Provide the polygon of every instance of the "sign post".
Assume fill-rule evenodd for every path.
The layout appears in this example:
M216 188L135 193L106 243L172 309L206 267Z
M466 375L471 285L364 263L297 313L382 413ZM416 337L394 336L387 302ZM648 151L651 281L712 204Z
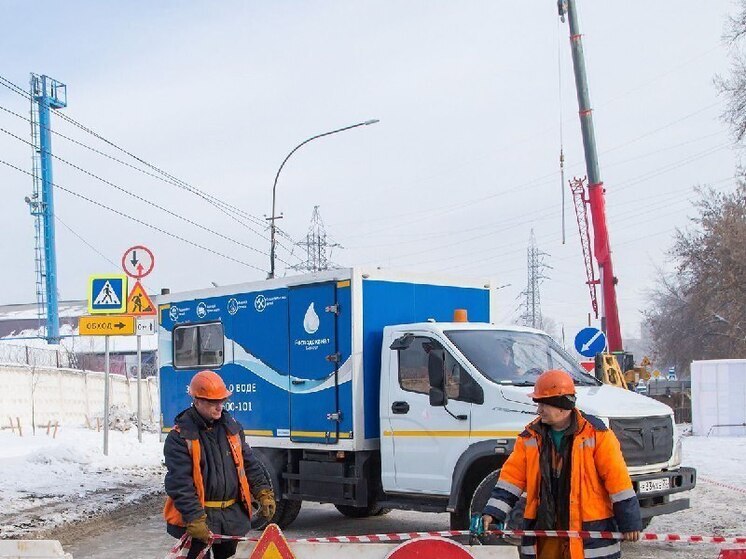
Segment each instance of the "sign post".
M122 258L122 268L127 275L135 280L135 285L127 298L126 311L138 316L135 330L137 349L137 419L138 441L142 444L142 366L141 333L155 333L155 321L151 319L149 323L138 317L157 314L155 307L139 281L153 271L155 261L153 253L146 246L138 245L126 250Z
M103 441L104 449L103 451L105 456L108 456L109 428L109 410L110 388L110 365L109 342L109 338L108 334L105 338L105 363L104 404L104 443Z

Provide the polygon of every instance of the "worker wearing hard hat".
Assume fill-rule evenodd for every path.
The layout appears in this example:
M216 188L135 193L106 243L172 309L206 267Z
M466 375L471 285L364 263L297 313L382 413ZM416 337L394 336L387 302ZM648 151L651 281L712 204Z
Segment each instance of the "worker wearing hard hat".
M617 438L600 419L575 409L575 387L572 377L564 371L548 370L537 378L531 397L538 405L538 418L529 424L518 437L513 451L502 467L499 479L483 512L484 528L496 521L502 524L525 490L527 495L524 516L524 530L622 531L626 540L636 541L642 528L639 505ZM611 539L591 539L544 537L523 537L521 549L522 556L540 559L582 559L587 556L599 559L614 559L620 557L620 543Z
M165 484L167 499L164 511L168 533L179 539L186 533L193 538L187 558L194 559L211 540L213 533L243 537L250 529L252 495L260 506L260 512L269 522L275 514L275 498L263 469L245 440L242 426L224 410L224 404L231 395L220 376L213 371L205 370L196 374L188 385L193 405L176 416L174 428L168 434L164 447L166 469ZM227 558L235 554L237 541L217 541L211 544L215 559Z

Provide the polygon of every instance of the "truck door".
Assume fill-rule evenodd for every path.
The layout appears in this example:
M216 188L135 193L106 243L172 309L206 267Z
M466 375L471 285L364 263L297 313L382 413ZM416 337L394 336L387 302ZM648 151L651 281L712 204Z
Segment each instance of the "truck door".
M290 425L290 438L294 441L332 444L337 442L341 417L338 400L338 371L340 366L337 339L337 311L336 282L329 282L293 287L289 289L289 319Z
M446 407L430 405L428 368L429 352L442 346L430 336L417 334L407 348L396 351L398 358L394 358L389 373L388 405L381 412L389 417L382 417L382 425L390 425L390 430L384 432L384 437L391 437L393 441L393 457L382 454L384 472L394 472L394 487L384 487L385 490L446 495L450 493L453 472L458 459L469 444L472 404L461 392L461 385L471 386L476 383L463 382L467 373L448 351L444 349L445 364L446 390L449 400ZM385 463L393 458L393 464Z

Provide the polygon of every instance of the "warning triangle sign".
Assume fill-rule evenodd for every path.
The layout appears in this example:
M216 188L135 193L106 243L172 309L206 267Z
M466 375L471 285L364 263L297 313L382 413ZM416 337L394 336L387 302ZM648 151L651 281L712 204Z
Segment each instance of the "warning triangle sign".
M147 294L139 281L136 281L128 297L126 313L139 316L146 315L157 315L155 306L150 298Z
M290 549L286 540L279 527L275 524L269 524L265 529L262 535L259 539L254 549L248 559L295 559L295 557Z
M117 295L116 291L112 288L111 283L107 280L99 292L94 300L94 305L121 305L121 301Z

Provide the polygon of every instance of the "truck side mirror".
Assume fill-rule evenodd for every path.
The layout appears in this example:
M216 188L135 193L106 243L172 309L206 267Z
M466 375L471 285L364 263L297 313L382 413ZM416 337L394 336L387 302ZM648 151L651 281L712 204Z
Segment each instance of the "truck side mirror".
M431 406L445 406L448 400L446 395L441 388L434 387L430 387L429 392L429 402Z
M414 339L414 335L409 333L408 333L394 340L390 346L390 350L398 351L408 349Z
M438 406L442 406L447 404L447 398L445 391L444 359L443 350L439 349L432 349L428 354L428 373L430 388L429 394L431 405Z

